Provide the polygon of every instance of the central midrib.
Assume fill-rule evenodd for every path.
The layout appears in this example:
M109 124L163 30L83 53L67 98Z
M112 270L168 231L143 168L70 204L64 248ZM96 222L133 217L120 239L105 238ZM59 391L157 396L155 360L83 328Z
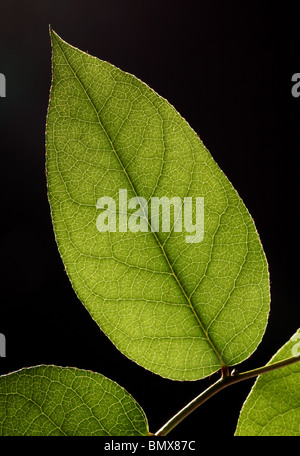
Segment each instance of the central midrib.
M142 210L146 219L151 232L154 236L158 245L161 250L170 270L178 285L181 291L196 319L208 342L212 348L221 364L221 365L225 365L225 364L207 332L198 315L191 300L188 296L175 271L174 270L166 252L157 235L153 230L151 225L142 205L141 206ZM76 73L68 59L65 53L58 40L56 39L56 43L57 42L67 63L83 90L96 114L99 123L110 144L112 149L125 175L132 190L138 199L138 194L132 181L120 157L115 148L112 140L108 132L104 127L99 115L96 107L93 101L89 95L84 85L81 80ZM53 30L51 36L56 38Z

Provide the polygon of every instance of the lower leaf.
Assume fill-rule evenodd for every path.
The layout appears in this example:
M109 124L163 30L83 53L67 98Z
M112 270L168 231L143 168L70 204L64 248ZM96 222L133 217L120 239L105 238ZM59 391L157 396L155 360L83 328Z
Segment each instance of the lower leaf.
M36 367L26 368L16 372L0 377L0 435L15 436L59 436L63 435L74 436L128 436L149 435L147 420L143 411L130 394L116 383L100 374L74 368L41 365Z

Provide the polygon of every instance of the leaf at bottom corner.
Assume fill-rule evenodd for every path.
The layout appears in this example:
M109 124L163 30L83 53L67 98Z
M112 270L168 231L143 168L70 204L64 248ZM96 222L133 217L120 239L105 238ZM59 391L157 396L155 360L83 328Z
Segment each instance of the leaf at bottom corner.
M300 436L300 362L260 375L257 379L251 391L242 408L239 419L235 435L238 436ZM300 329L275 355L271 360L269 364L283 360L300 354L298 350L300 337Z
M149 435L146 416L141 408L130 395L130 394L116 383L100 374L74 368L41 365L36 367L26 368L0 377L0 435L15 436L94 436L128 436Z

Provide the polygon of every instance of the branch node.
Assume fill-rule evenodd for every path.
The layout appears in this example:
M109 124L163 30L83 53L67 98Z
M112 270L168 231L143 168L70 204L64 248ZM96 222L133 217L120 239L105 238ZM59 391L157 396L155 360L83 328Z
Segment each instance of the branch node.
M229 371L228 366L224 365L223 365L221 370L222 374L222 378L225 378L229 376Z

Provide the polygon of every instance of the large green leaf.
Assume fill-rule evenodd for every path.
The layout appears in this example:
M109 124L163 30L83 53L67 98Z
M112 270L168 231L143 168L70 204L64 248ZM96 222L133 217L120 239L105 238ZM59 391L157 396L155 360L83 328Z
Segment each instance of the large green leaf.
M210 375L224 364L233 365L244 360L255 350L263 335L269 310L269 282L267 262L252 219L239 196L196 134L171 105L138 79L67 44L55 33L51 32L53 52L53 77L47 122L47 180L54 228L59 249L74 290L103 331L124 354L142 366L165 377L182 380L198 379ZM185 197L193 198L193 222L196 223L195 198L204 198L204 239L200 242L190 242L188 225L180 233L175 227L172 213L170 232L156 231L150 215L152 197L178 197L182 203ZM142 196L149 205L149 219L146 218L146 207L141 208L141 224L147 231L99 232L95 224L102 211L96 205L100 197L111 197L116 201L117 221L124 220L124 209L118 205L119 189L127 189L128 199ZM203 234L199 228L199 241Z
M55 436L70 435L79 436L93 435L102 436L124 436L149 435L147 421L143 411L128 393L116 383L99 374L83 370L53 366L40 366L25 369L0 377L0 435L15 436Z
M300 436L300 362L295 363L259 376L242 408L238 422L237 430L235 435L240 436ZM269 364L275 363L300 354L300 330L274 355Z

